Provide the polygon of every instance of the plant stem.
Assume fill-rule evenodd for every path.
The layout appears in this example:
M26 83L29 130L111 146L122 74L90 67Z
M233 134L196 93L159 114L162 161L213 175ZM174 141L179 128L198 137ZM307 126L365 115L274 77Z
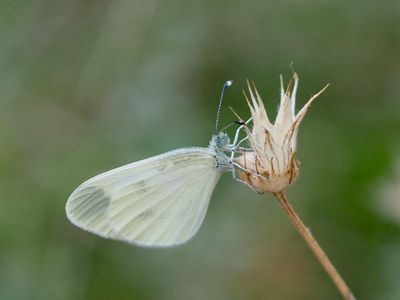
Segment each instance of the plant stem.
M304 224L289 202L284 192L280 192L278 193L274 193L280 204L302 237L316 257L322 266L328 274L335 285L345 300L356 300L356 299L347 285L338 272L325 253L319 245L308 228Z

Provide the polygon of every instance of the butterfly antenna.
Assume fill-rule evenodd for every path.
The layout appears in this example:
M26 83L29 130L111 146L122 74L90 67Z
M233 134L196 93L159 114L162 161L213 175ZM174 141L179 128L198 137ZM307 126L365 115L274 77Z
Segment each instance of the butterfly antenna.
M215 133L218 133L219 123L220 113L223 99L224 93L226 88L231 86L233 83L233 81L231 80L227 80L229 81L226 81L222 88L218 106L216 120L215 129Z

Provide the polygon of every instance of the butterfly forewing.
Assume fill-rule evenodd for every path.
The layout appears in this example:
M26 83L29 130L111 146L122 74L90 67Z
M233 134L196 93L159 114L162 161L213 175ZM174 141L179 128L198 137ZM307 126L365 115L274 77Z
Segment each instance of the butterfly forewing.
M85 182L73 192L67 202L66 208L69 219L79 227L105 237L113 238L141 245L157 247L176 245L185 242L195 234L203 221L211 195L220 175L212 151L206 148L183 148L121 167L99 175Z

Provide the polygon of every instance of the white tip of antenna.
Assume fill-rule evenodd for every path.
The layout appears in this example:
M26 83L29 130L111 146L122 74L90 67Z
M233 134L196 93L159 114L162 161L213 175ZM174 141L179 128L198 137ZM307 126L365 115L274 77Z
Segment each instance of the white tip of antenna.
M233 80L229 80L226 82L226 86L229 87L233 84Z

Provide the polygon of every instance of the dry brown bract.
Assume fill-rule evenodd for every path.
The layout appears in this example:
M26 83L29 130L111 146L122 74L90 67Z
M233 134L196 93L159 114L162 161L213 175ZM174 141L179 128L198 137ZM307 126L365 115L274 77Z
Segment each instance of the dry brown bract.
M253 127L251 131L246 127L247 134L252 150L241 155L234 161L243 168L237 170L241 180L245 181L249 185L258 192L268 192L277 193L283 191L296 179L299 169L299 165L295 155L296 151L297 134L300 123L314 100L326 89L328 85L310 99L299 112L295 115L295 101L298 84L298 77L295 72L293 76L294 81L294 85L292 90L290 82L285 92L283 85L283 81L281 76L281 96L280 103L275 123L271 123L268 117L262 100L254 85L248 84L251 104L245 92L246 99L250 108L253 121Z

